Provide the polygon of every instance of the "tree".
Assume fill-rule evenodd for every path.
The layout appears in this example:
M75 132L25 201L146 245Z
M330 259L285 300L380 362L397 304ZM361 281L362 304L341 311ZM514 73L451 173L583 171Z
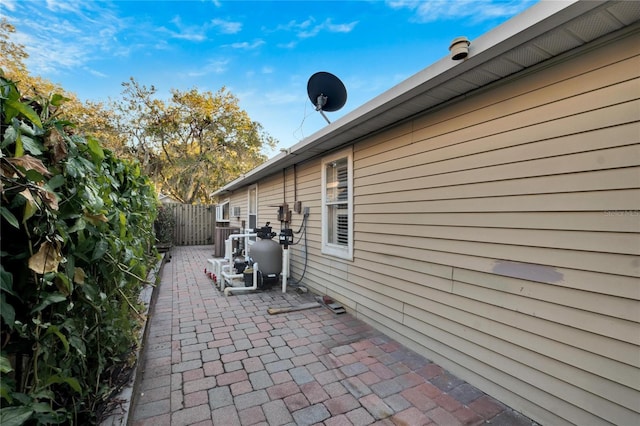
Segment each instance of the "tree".
M41 97L47 100L54 94L64 100L56 106L50 105L47 111L53 117L64 115L74 124L75 133L93 136L101 141L104 146L112 150L119 156L132 157L124 149L124 142L121 135L112 127L113 121L113 112L107 109L103 103L87 101L83 102L74 93L64 90L61 86L41 77L35 76L29 72L25 63L29 56L24 45L12 41L12 36L16 31L15 27L4 18L0 18L0 74L13 81L21 92L23 97L34 98Z
M6 18L0 18L0 67L13 76L28 75L24 61L28 56L23 45L17 44L11 41L10 35L16 32L15 27L8 22Z
M148 87L140 84L132 77L129 82L123 83L123 98L112 106L116 114L116 128L131 142L129 147L155 182L157 188L184 203L210 202L210 193L227 182L252 169L266 160L266 156L261 152L264 146L275 147L275 140L264 132L260 124L251 120L246 112L239 107L237 98L224 87L216 92L200 92L196 89L185 91L172 89L170 101L164 102L155 98L156 90L154 86Z
M266 157L262 152L263 147L275 147L276 141L264 132L260 124L251 120L246 112L239 107L237 98L223 87L215 93L203 92L193 89L186 91L172 90L169 101L156 100L156 88L141 85L133 78L123 84L122 98L106 105L100 102L82 101L73 93L48 80L30 74L25 64L28 55L23 45L11 41L11 35L17 30L5 19L0 19L0 73L15 82L24 97L41 97L49 100L52 95L61 96L64 101L46 108L53 118L64 115L75 126L70 132L94 137L119 158L137 159L158 189L185 203L210 202L209 194L227 182L250 170L265 161Z

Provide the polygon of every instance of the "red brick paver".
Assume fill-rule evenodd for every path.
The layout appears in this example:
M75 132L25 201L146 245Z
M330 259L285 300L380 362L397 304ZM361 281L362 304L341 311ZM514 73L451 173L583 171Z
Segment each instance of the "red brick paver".
M535 424L440 367L348 314L336 315L324 308L319 308L268 316L267 308L299 305L313 300L312 294L300 295L290 288L285 295L277 288L267 291L225 296L203 272L207 258L213 257L213 246L173 247L171 262L165 264L150 315L148 331L129 423L134 426L213 425L233 426L302 424L335 425L477 425L494 420L517 419L519 426Z

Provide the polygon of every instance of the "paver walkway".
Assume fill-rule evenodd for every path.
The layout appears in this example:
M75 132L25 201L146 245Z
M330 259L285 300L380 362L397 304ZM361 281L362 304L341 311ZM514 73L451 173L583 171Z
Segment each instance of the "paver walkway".
M533 425L531 421L422 357L348 314L335 315L325 307L275 315L267 314L267 307L293 306L313 300L311 295L300 295L292 291L282 295L280 289L225 297L204 274L206 259L212 257L212 246L172 248L172 260L164 266L155 304L152 308L146 345L142 356L141 373L129 420L134 426L151 425L328 425L476 425L486 423L497 425Z

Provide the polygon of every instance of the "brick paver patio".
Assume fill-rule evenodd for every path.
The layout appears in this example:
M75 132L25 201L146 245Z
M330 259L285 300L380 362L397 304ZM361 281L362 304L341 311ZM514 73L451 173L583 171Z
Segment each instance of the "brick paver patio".
M292 291L282 295L280 289L225 297L204 274L206 259L212 257L213 246L172 248L172 260L164 266L155 304L151 311L147 339L140 366L141 371L129 419L134 426L153 425L271 425L476 425L486 423L497 425L530 425L534 423L414 352L402 346L349 314L336 315L324 307L276 315L268 315L267 307L293 306L313 300L311 295L300 295Z

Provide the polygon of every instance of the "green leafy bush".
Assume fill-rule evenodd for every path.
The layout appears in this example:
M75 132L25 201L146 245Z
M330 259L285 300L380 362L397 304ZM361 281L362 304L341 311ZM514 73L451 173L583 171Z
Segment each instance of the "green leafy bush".
M167 245L171 246L174 242L174 232L176 221L173 210L169 207L163 206L162 204L158 206L157 215L154 226L156 239L159 244Z
M23 100L15 84L3 77L0 69L1 132L0 137L1 242L0 291L1 344L0 365L0 424L88 424L98 422L115 390L122 384L133 363L141 321L137 299L148 270L158 260L154 245L153 223L156 216L156 196L148 178L142 175L137 164L121 161L92 138L73 134L73 124L56 115L57 108L65 99L59 95Z

